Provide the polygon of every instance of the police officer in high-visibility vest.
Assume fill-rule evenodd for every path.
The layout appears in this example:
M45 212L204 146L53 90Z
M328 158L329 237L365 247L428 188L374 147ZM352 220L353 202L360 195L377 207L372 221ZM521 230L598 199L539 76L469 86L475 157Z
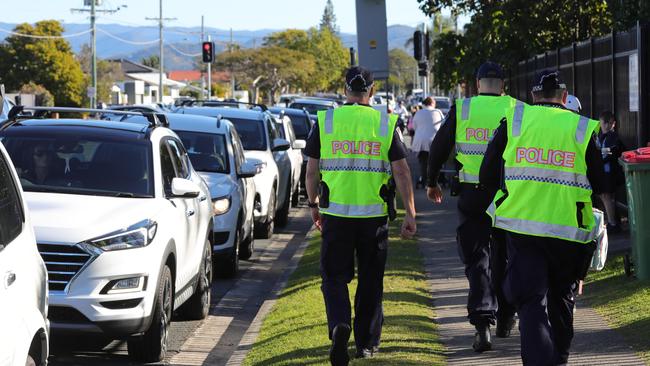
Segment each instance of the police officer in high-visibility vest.
M312 218L316 227L322 231L321 260L322 293L324 297L331 343L330 356L331 365L347 365L349 361L347 349L352 324L348 285L354 276L356 260L358 277L358 284L354 303L355 317L353 327L358 359L371 357L378 351L383 321L382 299L383 293L383 277L387 254L389 202L391 207L394 200L393 179L402 199L406 213L401 230L402 237L412 237L416 230L414 201L410 172L406 159L408 152L396 127L397 117L368 106L374 90L373 74L360 67L353 67L346 72L346 89L347 103L339 108L318 112L318 120L308 136L305 154L309 157L306 175L306 186Z
M492 62L486 62L480 66L477 75L478 96L457 100L450 110L445 122L437 133L431 145L429 156L428 197L435 203L442 203L442 191L438 184L438 176L454 147L456 151L455 157L460 184L454 184L453 193L459 195L458 208L460 221L457 230L458 251L464 265L469 287L467 305L469 322L475 327L476 331L472 347L477 353L491 349L491 325L497 323L497 336L508 337L514 324L514 308L507 303L496 285L505 269L505 254L502 241L497 241L491 247L491 222L485 211L494 197L495 191L486 189L479 181L479 170L487 144L504 115L506 109L517 101L509 96L502 95L504 74L500 66Z
M487 149L480 171L480 181L487 186L494 188L501 187L505 193L497 195L488 210L495 227L506 231L508 268L503 286L506 295L516 307L520 323L522 360L525 365L559 365L567 363L573 334L574 283L584 277L593 252L597 230L592 209L591 194L599 191L603 181L603 164L594 140L599 123L565 109L567 90L557 71L544 71L537 76L532 92L534 105L519 102L508 110Z

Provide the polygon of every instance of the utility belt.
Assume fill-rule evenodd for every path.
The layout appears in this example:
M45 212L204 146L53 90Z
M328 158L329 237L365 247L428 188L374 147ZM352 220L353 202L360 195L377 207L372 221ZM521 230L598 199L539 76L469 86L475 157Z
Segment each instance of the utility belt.
M484 186L479 183L472 183L460 182L459 175L457 171L451 179L450 186L450 196L456 196L460 195L461 191L469 189L476 190L484 190Z
M394 179L391 177L387 184L382 185L378 194L387 205L388 215L389 221L395 221L397 214L395 206L396 192L396 187ZM319 207L325 209L329 208L329 198L330 192L329 188L325 182L321 181L319 184Z

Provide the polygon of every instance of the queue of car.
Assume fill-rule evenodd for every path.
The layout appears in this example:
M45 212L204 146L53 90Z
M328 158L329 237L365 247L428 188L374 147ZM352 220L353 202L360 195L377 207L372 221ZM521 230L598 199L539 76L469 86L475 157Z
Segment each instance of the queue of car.
M172 312L189 319L203 319L209 312L213 272L225 276L236 276L240 261L253 255L255 238L270 238L276 225L286 225L291 207L297 205L301 187L304 140L312 124L305 109L271 112L260 106L198 104L181 106L174 111L137 105L101 111L51 107L15 107L0 126L0 299L0 352L0 365L46 365L50 332L54 335L97 333L128 341L128 354L135 360L154 363L166 355ZM91 113L91 119L58 117Z

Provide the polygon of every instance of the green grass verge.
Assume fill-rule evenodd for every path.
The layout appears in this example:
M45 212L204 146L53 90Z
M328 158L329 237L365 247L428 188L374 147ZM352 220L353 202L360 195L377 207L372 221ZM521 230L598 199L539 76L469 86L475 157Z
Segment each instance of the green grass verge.
M388 259L384 282L384 303L385 321L380 352L374 359L352 360L351 365L444 365L443 348L438 339L431 296L426 281L422 257L414 240L402 240L397 237L398 229L394 224L391 230ZM330 342L328 338L324 304L320 286L319 264L320 246L320 235L311 240L297 269L291 276L273 309L264 322L259 337L245 360L244 365L327 365ZM349 285L351 298L356 288L356 280ZM350 355L354 356L354 341L350 339Z
M585 289L585 298L595 309L598 313L602 315L613 328L622 334L624 338L645 361L650 365L650 282L629 278L625 276L622 256L617 256L609 258L605 268L600 272L591 273L587 278Z

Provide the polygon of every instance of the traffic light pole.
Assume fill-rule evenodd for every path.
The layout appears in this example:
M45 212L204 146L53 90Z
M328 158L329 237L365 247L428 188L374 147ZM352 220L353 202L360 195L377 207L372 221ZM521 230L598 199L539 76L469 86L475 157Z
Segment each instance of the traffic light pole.
M91 62L91 83L92 91L90 97L90 108L96 108L97 88L97 74L96 70L97 66L96 59L96 0L91 0L91 13L90 17L91 25L91 55L92 53Z
M164 86L163 83L163 59L164 55L163 42L163 0L159 0L159 53L160 51L159 60L159 87L158 100L161 104L163 101Z
M211 66L212 62L208 62L210 63L207 63L207 80L208 78L207 87L208 95L207 100L211 99L212 94L212 89L211 85L212 83ZM211 37L209 34L207 39L210 43L211 41Z

